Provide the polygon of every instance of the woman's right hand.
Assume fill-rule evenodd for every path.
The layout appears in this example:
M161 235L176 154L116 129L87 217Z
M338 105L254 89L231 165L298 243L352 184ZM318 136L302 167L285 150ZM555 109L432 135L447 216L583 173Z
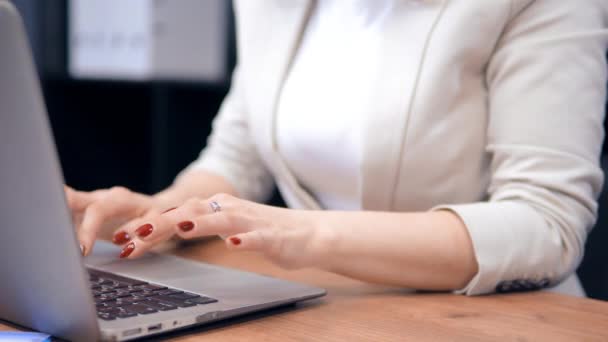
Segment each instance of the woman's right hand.
M122 187L116 187L88 192L78 191L65 185L65 191L68 205L72 213L72 217L77 233L83 255L88 255L91 250L96 239L101 232L112 232L133 220L143 218L149 215L158 215L170 207L155 197L134 192ZM121 244L120 237L115 235L113 239L115 243Z

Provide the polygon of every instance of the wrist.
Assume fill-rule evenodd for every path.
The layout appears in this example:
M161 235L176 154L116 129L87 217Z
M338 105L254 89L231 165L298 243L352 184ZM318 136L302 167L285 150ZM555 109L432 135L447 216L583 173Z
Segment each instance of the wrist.
M327 270L331 270L332 261L334 256L332 252L338 239L338 232L323 217L323 213L318 211L311 211L309 214L309 224L308 224L310 231L308 245L308 253L310 256L310 266Z

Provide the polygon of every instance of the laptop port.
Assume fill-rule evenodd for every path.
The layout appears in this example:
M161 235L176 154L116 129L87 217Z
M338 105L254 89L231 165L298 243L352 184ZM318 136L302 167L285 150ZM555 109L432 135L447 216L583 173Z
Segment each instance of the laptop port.
M141 333L142 332L142 328L132 328L134 329L130 329L123 332L123 336L126 337L136 335Z
M152 332L161 330L162 326L162 324L160 323L158 324L152 325L148 327L148 332Z

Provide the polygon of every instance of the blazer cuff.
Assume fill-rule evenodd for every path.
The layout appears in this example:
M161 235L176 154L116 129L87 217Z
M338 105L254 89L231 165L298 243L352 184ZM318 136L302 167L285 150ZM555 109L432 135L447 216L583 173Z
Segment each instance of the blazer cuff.
M522 290L531 290L549 286L556 275L551 273L554 257L553 253L547 251L547 243L559 248L559 237L552 234L539 214L529 206L521 202L485 202L457 205L441 205L433 208L432 211L443 210L449 210L459 216L466 226L471 239L478 266L478 272L464 288L454 291L458 294L477 295L498 292L506 292Z

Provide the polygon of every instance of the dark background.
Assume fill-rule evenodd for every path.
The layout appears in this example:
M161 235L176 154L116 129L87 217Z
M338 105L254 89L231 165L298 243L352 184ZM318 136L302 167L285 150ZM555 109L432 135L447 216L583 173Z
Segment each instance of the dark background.
M67 0L13 0L22 12L41 78L44 93L65 177L66 183L78 189L87 190L122 185L139 192L153 193L169 185L177 173L196 157L204 145L212 120L229 88L229 81L216 83L88 81L71 79L67 72ZM608 301L608 223L607 196L603 193L600 199L600 213L598 222L588 239L585 258L578 272L589 296ZM229 63L234 66L234 32L230 34ZM280 198L275 196L272 203L281 203ZM608 163L603 162L605 171Z

